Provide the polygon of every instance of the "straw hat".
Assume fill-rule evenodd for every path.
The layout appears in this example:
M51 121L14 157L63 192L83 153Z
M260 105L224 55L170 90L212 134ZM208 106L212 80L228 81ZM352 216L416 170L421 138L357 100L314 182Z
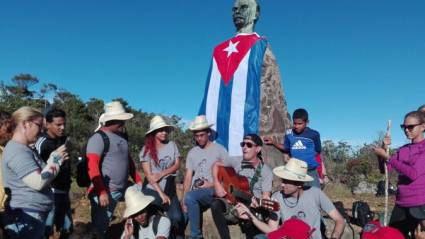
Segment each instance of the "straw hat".
M162 117L160 116L154 116L151 120L149 130L144 134L146 135L158 129L162 128L167 127L171 129L174 129L174 126L166 124L166 123Z
M277 176L284 179L295 181L304 182L313 181L313 178L307 174L308 167L306 162L303 161L295 158L290 158L286 165L277 167L273 169L273 173Z
M209 128L215 124L209 124L207 120L205 115L198 115L200 116L196 116L195 120L192 122L191 123L189 127L189 130L193 131L197 131L202 130Z
M105 111L99 118L99 124L96 130L95 131L99 130L106 122L113 120L120 120L124 121L133 118L133 114L131 113L127 113L122 105L119 101L113 101L106 104L105 103L104 110Z
M145 195L134 187L130 187L126 190L125 195L125 205L126 205L123 217L128 218L128 217L137 213L147 207L150 203L154 201L154 197Z

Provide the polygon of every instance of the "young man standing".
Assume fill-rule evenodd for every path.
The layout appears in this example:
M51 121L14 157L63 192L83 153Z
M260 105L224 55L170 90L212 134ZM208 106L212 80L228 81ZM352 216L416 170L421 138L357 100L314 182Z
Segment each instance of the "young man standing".
M116 101L105 104L105 112L99 117L100 126L100 130L104 132L108 138L109 142L109 148L102 160L103 151L105 146L104 141L100 133L95 133L89 140L87 145L86 154L88 161L88 171L92 184L88 190L91 207L91 213L92 225L98 238L106 238L106 232L110 221L117 203L123 196L126 188L129 174L133 178L134 182L141 186L141 177L137 172L133 161L130 156L128 143L126 137L124 137L124 130L125 122L134 116L130 113L126 113L121 103Z
M293 157L297 158L307 163L308 167L308 173L314 180L307 185L320 188L320 179L327 180L326 170L320 156L321 150L321 141L319 132L308 127L307 126L309 122L308 112L304 109L300 108L295 110L293 113L293 128L287 131L285 135L283 144L273 142L271 138L264 138L265 144L271 144Z
M45 235L47 238L53 234L53 226L55 225L57 231L60 231L60 238L68 238L73 229L71 207L69 193L71 182L71 172L70 161L68 160L63 163L58 174L51 184L54 197L54 205L52 209L49 213L46 222L46 228ZM35 145L38 153L44 162L46 163L51 153L66 142L65 128L66 122L66 115L64 111L60 109L50 109L45 116L45 126L46 130L39 137Z
M196 117L189 127L192 132L196 142L196 146L189 151L186 162L186 170L184 184L184 195L182 203L182 208L185 213L187 213L190 225L190 238L203 238L201 228L200 219L201 221L202 210L208 208L213 199L214 191L213 177L211 171L212 166L216 161L225 159L228 157L227 152L223 146L215 143L210 140L211 134L211 130L210 128L213 124L208 123L205 116L201 115Z
M272 188L272 183L273 175L271 170L267 165L262 162L261 151L263 143L260 137L255 134L248 134L243 137L243 140L240 144L242 148L243 156L241 157L232 157L216 162L213 166L213 173L215 193L218 198L213 201L211 205L211 211L216 226L222 239L226 239L230 238L229 229L227 223L225 214L229 214L233 210L233 206L229 205L228 201L224 198L230 192L226 192L218 178L218 166L232 167L238 175L246 177L249 183L249 190L254 197L258 199L270 199ZM246 235L247 238L253 238L256 234L260 233L259 229L248 224L245 224L239 221L242 230ZM256 200L252 200L251 206L256 206Z
M285 166L281 166L274 169L273 173L281 179L281 191L275 192L272 196L272 200L277 201L280 205L280 211L276 213L276 217L271 217L267 224L257 219L245 205L239 203L236 207L240 218L252 221L254 225L264 233L270 233L278 228L280 218L284 222L289 219L293 218L297 218L305 222L313 229L311 236L312 239L322 239L320 227L321 217L321 210L327 213L331 219L335 221L335 226L330 239L339 239L343 232L345 223L343 218L328 197L319 189L315 187L304 187L304 183L314 180L307 173L307 165L304 161L291 157ZM256 238L264 238L259 236Z

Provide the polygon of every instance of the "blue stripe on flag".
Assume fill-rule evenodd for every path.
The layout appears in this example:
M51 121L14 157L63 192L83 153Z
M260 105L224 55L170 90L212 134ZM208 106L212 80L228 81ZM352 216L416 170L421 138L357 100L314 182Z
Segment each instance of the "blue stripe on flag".
M247 79L246 96L244 115L244 135L250 133L254 133L259 134L260 109L261 79L261 73L264 56L265 51L267 46L267 41L264 39L259 39L256 43L251 49L249 60L249 66Z
M216 128L217 134L216 142L222 145L228 150L229 138L229 125L231 109L231 98L233 86L233 79L226 86L223 80L221 78L220 86L220 90L218 100L219 98L217 113L217 123Z

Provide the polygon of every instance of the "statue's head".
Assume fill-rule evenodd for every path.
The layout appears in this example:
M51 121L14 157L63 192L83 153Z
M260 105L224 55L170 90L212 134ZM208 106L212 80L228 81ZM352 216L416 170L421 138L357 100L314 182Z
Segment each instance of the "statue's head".
M259 17L260 11L260 7L256 0L235 0L235 2L232 10L233 12L233 21L237 30L238 33L252 33L254 29L254 26L257 21Z

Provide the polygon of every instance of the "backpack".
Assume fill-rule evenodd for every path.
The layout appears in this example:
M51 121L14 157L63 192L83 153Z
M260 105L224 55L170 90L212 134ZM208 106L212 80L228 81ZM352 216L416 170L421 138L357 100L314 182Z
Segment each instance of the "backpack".
M77 165L77 175L76 180L79 187L88 187L91 185L91 181L88 172L88 160L86 156L86 147L85 147L83 156L80 159ZM110 142L108 137L106 133L101 130L97 130L93 135L98 134L100 134L102 138L104 145L103 151L101 157L99 167L101 169L104 157L109 150Z
M355 201L352 205L352 223L359 226L363 228L366 224L372 220L374 216L374 214L370 209L369 205L365 202L361 201Z

